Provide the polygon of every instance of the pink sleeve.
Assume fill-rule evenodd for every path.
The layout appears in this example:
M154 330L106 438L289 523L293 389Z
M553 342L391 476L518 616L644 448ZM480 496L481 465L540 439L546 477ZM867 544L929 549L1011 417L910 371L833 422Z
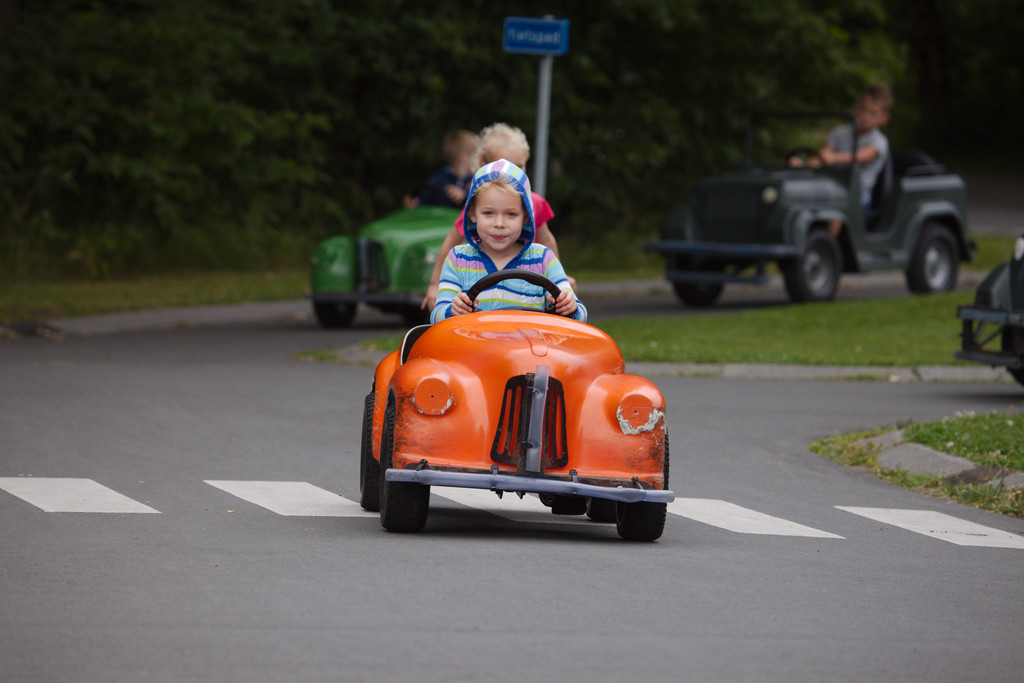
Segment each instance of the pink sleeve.
M538 227L552 219L555 215L548 201L543 197L533 192L532 197L534 205L534 217Z
M465 237L463 216L465 215L461 212L460 213L454 224L454 226L463 237Z

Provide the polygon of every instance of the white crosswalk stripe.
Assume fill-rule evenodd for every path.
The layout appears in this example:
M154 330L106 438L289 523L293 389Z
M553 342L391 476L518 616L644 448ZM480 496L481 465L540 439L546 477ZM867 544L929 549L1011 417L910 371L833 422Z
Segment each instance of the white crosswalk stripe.
M160 513L160 511L115 491L90 478L0 477L0 489L46 512L127 513ZM334 517L376 517L377 513L365 512L357 502L306 482L283 481L204 480L207 484L233 496L283 516ZM836 506L836 509L932 538L963 546L1014 549L1024 549L1024 536L966 521L950 515L926 510ZM678 498L668 505L668 513L732 532L742 534L835 539L844 537L717 499ZM595 525L585 516L554 515L535 495L518 496L508 493L501 499L488 490L434 486L432 492L434 506L443 505L439 498L517 522L572 525Z
M431 488L431 493L462 505L491 513L516 522L524 522L558 524L596 524L585 516L554 515L549 508L542 503L537 496L527 494L521 499L516 495L508 492L501 499L491 490L447 487L436 487Z
M843 537L779 518L760 513L722 500L694 498L677 498L667 506L670 513L737 533L761 535L787 536L842 539Z
M963 546L1020 549L1024 549L1024 536L1014 534L956 518L942 513L924 510L836 506L837 509L927 536Z
M159 513L159 511L123 495L90 479L74 478L0 477L0 488L17 497L47 512L124 513Z
M306 482L205 480L206 483L230 494L284 516L343 517L375 516L377 514L364 511L359 504Z

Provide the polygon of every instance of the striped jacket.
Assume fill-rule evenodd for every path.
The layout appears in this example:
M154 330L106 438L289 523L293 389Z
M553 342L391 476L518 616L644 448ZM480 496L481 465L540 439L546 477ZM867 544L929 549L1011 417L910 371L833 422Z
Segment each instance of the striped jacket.
M451 316L451 301L460 292L468 291L481 277L497 270L490 258L475 246L471 244L462 244L453 248L446 259L441 274L436 302L431 314L432 324ZM478 310L491 310L512 306L533 308L543 311L545 304L545 291L540 287L521 280L511 279L500 282L493 288L482 291L477 299ZM543 275L564 291L570 286L561 263L550 249L540 244L529 243L520 254L506 265L506 269L512 268L532 271ZM585 322L587 317L586 307L577 300L577 309L573 316L577 320Z

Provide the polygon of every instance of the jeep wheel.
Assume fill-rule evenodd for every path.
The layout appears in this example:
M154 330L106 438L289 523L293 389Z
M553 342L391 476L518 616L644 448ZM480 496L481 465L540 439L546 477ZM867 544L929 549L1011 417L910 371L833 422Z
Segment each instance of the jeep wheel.
M948 228L936 222L930 222L925 225L909 266L906 271L906 279L909 290L916 293L928 293L953 290L957 280L959 261L959 252L955 238Z
M394 445L394 436L396 416L395 400L393 396L388 399L385 415L380 450L379 502L381 525L389 531L400 532L417 532L425 526L429 510L430 487L421 484L408 482L388 482L383 474L391 467Z
M783 261L779 264L783 273L785 289L793 302L814 302L829 301L835 298L842 269L842 256L837 241L825 230L817 230L808 234L804 252L798 259Z
M692 307L703 307L712 305L718 300L725 286L720 283L705 283L673 282L673 288L678 298L685 304Z
M335 329L348 327L354 318L356 311L356 306L351 304L313 303L314 316L320 326L327 329Z
M1024 330L1005 327L1003 331L1001 342L1001 347L1004 352L1012 351L1020 353L1023 347L1015 345L1015 337L1019 337L1024 334ZM1017 369L1007 367L1007 370L1014 379L1023 386L1024 384L1024 367ZM1024 362L1024 354L1021 354L1021 361ZM1020 342L1024 345L1024 339Z
M360 459L360 504L365 511L376 512L380 511L379 498L379 481L380 467L378 461L372 456L372 435L373 423L374 395L372 391L365 397L362 429Z

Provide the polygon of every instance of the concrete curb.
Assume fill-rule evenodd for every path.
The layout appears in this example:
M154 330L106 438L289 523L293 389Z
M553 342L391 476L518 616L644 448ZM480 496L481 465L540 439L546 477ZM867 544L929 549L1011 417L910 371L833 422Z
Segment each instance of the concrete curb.
M904 435L901 429L880 435L861 439L858 444L870 450L878 450L877 461L879 468L890 470L905 470L912 474L932 474L961 482L985 484L998 488L1014 488L1024 486L1024 473L1006 468L998 468L982 467L968 459L948 454L917 443L904 441Z

